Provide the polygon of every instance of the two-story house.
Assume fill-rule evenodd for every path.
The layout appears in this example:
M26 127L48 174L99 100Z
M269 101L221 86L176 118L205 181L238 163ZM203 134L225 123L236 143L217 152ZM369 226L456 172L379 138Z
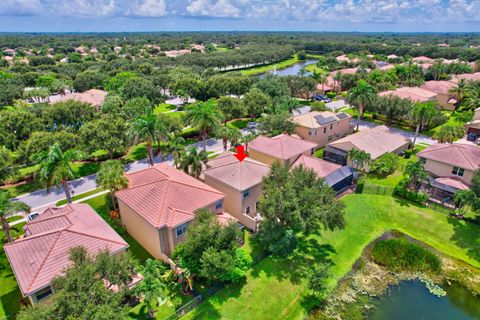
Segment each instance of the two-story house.
M352 133L353 129L350 123L351 116L343 112L337 113L326 111L320 112L315 111L296 116L291 119L296 124L295 133L304 140L316 143L318 147L324 147L330 142L340 139Z

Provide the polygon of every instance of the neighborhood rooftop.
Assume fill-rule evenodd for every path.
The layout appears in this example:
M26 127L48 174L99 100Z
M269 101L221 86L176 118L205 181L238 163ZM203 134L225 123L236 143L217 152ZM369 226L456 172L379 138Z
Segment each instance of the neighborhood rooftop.
M395 151L411 141L409 139L393 132L386 126L382 125L374 128L364 130L330 143L329 146L342 150L348 151L353 148L354 148L368 152L373 160L386 153Z
M309 142L293 136L283 134L271 138L264 136L260 136L255 139L249 143L249 149L258 151L272 156L278 159L287 160L295 156L299 155L317 147L316 143Z
M5 245L4 248L11 265L23 296L27 296L49 285L54 277L62 275L63 271L70 265L69 250L75 247L82 246L91 254L95 254L102 250L108 249L112 254L126 249L128 245L88 204L70 204L61 208L50 208L46 210L37 218L24 227L26 237Z
M68 94L55 96L50 98L50 103L53 103L61 101L73 100L85 103L91 104L98 109L104 102L107 92L102 90L95 89L91 89L84 92L66 93Z
M342 167L341 165L321 159L312 157L307 155L302 155L292 164L292 168L303 166L303 167L311 169L316 173L319 178L324 178L338 170Z
M344 113L335 113L327 111L320 112L316 111L312 111L312 112L294 117L292 120L298 125L310 128L317 128L342 119L346 118L351 116Z
M419 157L429 159L448 164L458 167L475 171L480 168L480 148L474 145L457 143L452 144L434 144L423 150L416 155Z
M380 96L386 96L393 95L403 99L409 99L415 102L422 102L431 101L436 98L436 93L431 91L416 87L403 87L395 90L390 90L379 93Z
M423 84L420 88L439 94L449 94L450 90L455 87L456 87L456 84L450 81L446 81L442 80L443 81L428 81Z
M160 228L164 226L169 228L173 228L183 223L193 220L195 216L195 211L223 199L224 194L217 190L192 177L187 174L172 167L167 164L163 163L152 167L126 175L129 181L129 187L116 193L116 197L118 198L155 228Z

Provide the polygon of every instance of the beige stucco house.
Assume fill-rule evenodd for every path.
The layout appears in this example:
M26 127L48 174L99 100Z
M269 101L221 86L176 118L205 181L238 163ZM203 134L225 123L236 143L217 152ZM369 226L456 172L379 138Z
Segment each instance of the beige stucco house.
M263 192L262 187L262 180L269 172L269 166L265 164L247 157L243 161L239 161L231 152L225 152L207 163L207 168L203 173L204 182L225 194L224 203L225 210L242 224L251 230L256 232L257 226L257 222L261 219L258 211L258 201Z
M352 149L362 150L369 154L372 161L387 153L399 154L406 150L411 145L411 140L391 131L388 127L382 125L370 129L366 129L328 144L324 153L324 158L329 161L344 165L349 165L357 168L356 164L352 164L348 156L348 152ZM367 172L369 171L369 165L364 165L362 169Z
M313 154L318 145L315 143L303 140L297 136L282 134L271 138L264 136L260 136L256 138L248 144L248 150L249 156L253 159L269 165L273 164L276 160L282 163L288 163L292 164L300 155L305 154L309 155Z
M318 147L325 147L329 142L337 140L346 136L352 133L353 129L350 123L351 116L342 112L336 113L326 111L322 112L315 111L296 116L291 119L296 124L295 133L304 140L316 143Z
M177 244L183 241L189 224L194 220L196 211L203 208L208 209L220 219L224 221L235 220L230 216L224 213L224 193L164 163L134 173L126 174L129 182L128 188L118 191L115 195L118 200L121 220L128 233L133 237L153 256L173 265L170 257Z
M457 100L454 99L454 94L450 93L451 89L457 86L454 82L441 80L443 81L428 81L423 84L420 88L433 92L437 94L436 99L439 106L443 109L451 111L455 110Z

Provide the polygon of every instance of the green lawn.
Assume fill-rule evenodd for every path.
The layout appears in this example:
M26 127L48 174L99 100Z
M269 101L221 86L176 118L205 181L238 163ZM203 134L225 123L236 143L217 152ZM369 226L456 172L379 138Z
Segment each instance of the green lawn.
M0 231L0 319L9 318L13 318L20 308L20 302L22 298L20 291L18 287L12 270L11 269L5 253L2 246L7 242L6 237L3 231ZM21 223L13 227L11 236L16 237L23 234L23 227L26 223Z
M346 204L346 229L337 231L324 231L321 237L316 235L300 239L299 248L289 259L277 261L269 257L250 270L244 283L229 286L207 300L196 309L187 315L186 319L260 319L264 318L275 319L300 319L304 317L312 305L306 295L303 272L315 261L330 259L333 263L329 286L332 290L341 278L350 271L354 263L360 256L365 246L388 230L396 229L433 247L445 254L464 261L476 267L480 267L479 239L480 227L463 221L453 219L444 214L403 201L390 196L355 194L347 196L341 200Z
M72 201L78 200L95 194L100 192L104 190L101 188L97 188L90 191L76 195L73 198L72 196ZM59 201L56 204L56 206L61 206L68 203L66 199L64 199Z
M155 107L154 112L157 113L163 113L177 109L176 108L176 106L170 104L164 103L162 103Z
M314 72L321 73L319 74L325 73L323 74L328 73L326 70L320 67L319 67L314 63L315 64L311 64L305 67L305 71L306 70L313 73Z
M274 63L248 68L240 71L242 74L247 75L255 75L265 73L274 69L275 66L277 70L278 70L286 68L292 66L297 63L300 62L297 55L294 55L294 56L288 59L284 60Z
M247 118L243 119L238 119L232 120L227 123L227 127L231 128L235 128L242 129L246 128L249 122L255 121L255 119Z

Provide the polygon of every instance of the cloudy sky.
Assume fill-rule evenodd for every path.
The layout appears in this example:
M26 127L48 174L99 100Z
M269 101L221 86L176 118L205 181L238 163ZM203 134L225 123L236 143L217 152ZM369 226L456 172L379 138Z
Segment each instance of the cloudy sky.
M471 31L480 32L480 0L0 0L0 31L6 32L19 31L56 32L132 31L239 30L319 31L396 31L400 32Z

